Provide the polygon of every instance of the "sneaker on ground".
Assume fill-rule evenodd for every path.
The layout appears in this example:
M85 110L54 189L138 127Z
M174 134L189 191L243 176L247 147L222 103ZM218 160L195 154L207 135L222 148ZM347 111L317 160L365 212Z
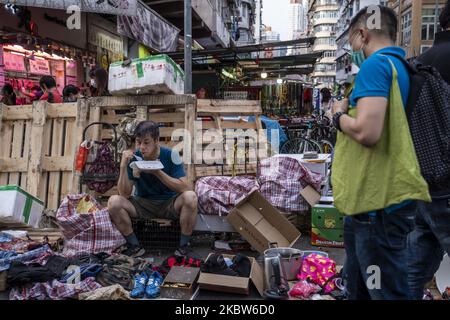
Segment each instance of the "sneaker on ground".
M145 290L145 294L147 298L155 298L159 296L160 294L160 286L163 282L163 278L161 274L156 271L154 271L150 276L148 279L147 285Z
M125 255L134 258L140 257L145 254L145 250L140 246L128 246L126 250L122 253Z
M130 293L130 297L132 298L139 299L144 297L145 295L146 285L148 281L149 277L145 271L138 274L136 274L134 280L134 287Z
M188 257L196 259L201 259L201 257L196 253L193 250L190 246L182 246L184 247L179 247L174 253L175 256L180 257Z

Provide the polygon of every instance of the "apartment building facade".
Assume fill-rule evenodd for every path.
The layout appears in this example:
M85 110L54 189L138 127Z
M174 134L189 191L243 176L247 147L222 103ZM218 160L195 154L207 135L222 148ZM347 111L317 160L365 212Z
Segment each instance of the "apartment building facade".
M439 23L439 15L447 0L389 0L388 5L396 12L399 19L397 42L398 45L405 49L408 58L413 58L418 56L432 46L434 39L434 34L441 30Z
M336 25L338 21L339 6L337 0L310 0L308 11L308 35L316 38L314 45L312 48L312 52L323 52L322 58L316 63L314 71L310 76L312 82L319 87L324 87L333 88L335 83L336 73L336 66L335 62L337 49L336 42Z

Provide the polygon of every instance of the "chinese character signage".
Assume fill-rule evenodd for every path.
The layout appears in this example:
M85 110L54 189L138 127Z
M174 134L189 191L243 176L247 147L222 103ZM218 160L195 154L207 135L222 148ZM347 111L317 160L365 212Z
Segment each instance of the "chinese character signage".
M5 70L12 71L22 72L26 72L25 62L24 60L24 56L20 54L15 54L8 52L4 52L3 56L4 58L4 65Z
M46 60L35 59L37 60L29 60L30 66L30 73L34 74L43 75L50 75L50 74L49 62Z

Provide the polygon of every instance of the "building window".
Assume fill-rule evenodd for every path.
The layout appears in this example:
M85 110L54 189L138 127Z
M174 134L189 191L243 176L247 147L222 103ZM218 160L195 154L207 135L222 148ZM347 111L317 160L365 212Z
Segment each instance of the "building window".
M320 63L315 65L315 71L320 72L334 72L336 71L336 67L335 64L326 64Z
M355 3L355 11L356 13L360 11L360 0L356 0Z
M421 45L420 51L420 55L421 54L425 52L433 46L430 45Z
M402 43L401 41L402 46L406 46L405 47L409 45L411 41L411 31L412 15L412 11L409 11L409 12L402 16Z
M324 51L323 57L326 58L334 58L336 55L336 51Z
M315 40L315 44L318 45L335 45L336 43L335 38L331 38L327 37L325 38L318 38Z
M439 25L439 17L436 17L437 21L437 30L435 30L435 9L433 8L423 8L422 11L422 26L421 39L424 40L434 40L435 33L440 31L442 30Z
M334 32L335 30L335 26L332 24L322 24L314 27L314 32Z
M324 19L337 18L337 11L319 11L321 12L316 12L313 17L315 19Z

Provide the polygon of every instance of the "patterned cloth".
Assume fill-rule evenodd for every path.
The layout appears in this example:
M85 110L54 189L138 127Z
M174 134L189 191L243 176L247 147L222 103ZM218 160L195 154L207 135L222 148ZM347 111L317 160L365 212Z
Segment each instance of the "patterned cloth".
M301 195L299 192L309 185L318 191L320 190L320 186L322 179L321 175L313 173L306 168L302 163L295 159L279 156L281 157L273 157L262 160L258 168L258 172L257 177L261 194L275 207L282 212L289 213L294 213L309 210L309 205Z
M226 216L233 208L243 196L253 191L258 189L258 185L256 179L250 176L240 176L234 177L218 176L202 177L197 182L195 188L198 198L198 205L200 213L207 215L213 215Z
M77 284L70 284L62 283L57 280L53 280L52 282L34 284L31 288L13 288L10 293L10 300L44 300L48 299L55 300L61 300L74 297L81 293L93 291L102 287L102 286L95 281L95 278L88 278Z
M50 253L52 253L52 251L48 245L45 245L41 247L31 251L21 254L11 255L11 254L7 256L9 256L8 258L5 254L4 258L0 259L0 271L8 270L12 261L17 261L25 263L33 260L40 257L45 254Z
M97 210L88 214L80 214L75 211L79 202L86 195L69 195L63 200L61 205L57 212L56 218L65 238L65 246L62 254L67 257L79 256L85 254L104 252L110 254L117 248L124 244L125 240L112 223L107 209L100 209L97 205ZM96 204L96 200L90 199Z
M9 235L2 232L0 232L0 243L11 242L13 238Z

